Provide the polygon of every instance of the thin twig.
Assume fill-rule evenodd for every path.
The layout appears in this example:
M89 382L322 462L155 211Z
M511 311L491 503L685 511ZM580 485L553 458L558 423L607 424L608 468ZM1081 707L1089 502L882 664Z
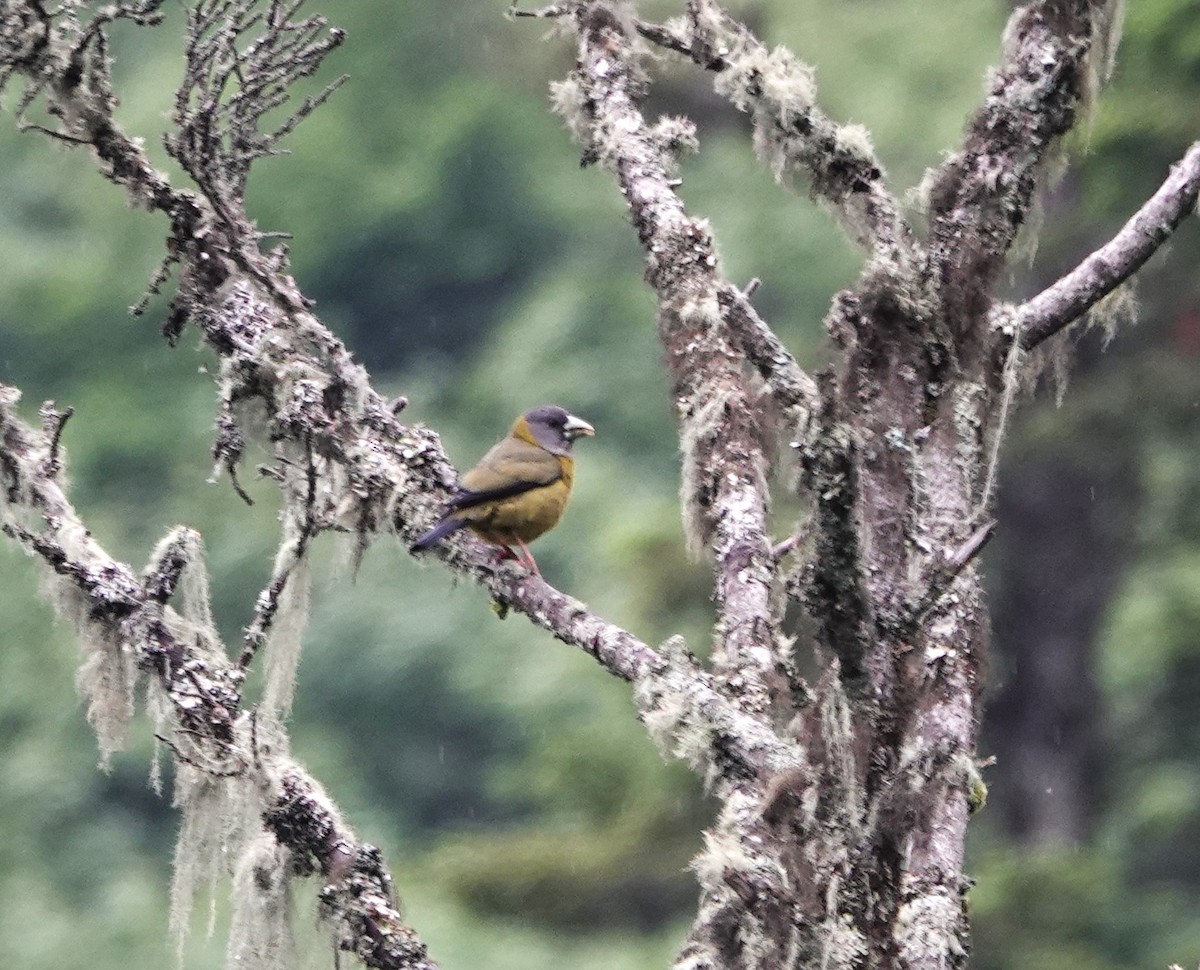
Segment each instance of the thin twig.
M700 66L707 70L718 72L724 71L728 66L728 61L723 57L708 50L664 25L638 19L635 23L637 31L642 37L663 48L683 55L692 59Z
M514 4L507 9L507 15L516 18L556 18L569 15L570 11L565 5L552 4L541 8L531 10L519 8Z
M202 764L184 753L172 740L161 734L155 733L154 738L164 744L171 750L176 760L185 763L202 773L212 777L237 777L245 774L246 768L242 765L235 768L219 769ZM180 728L181 733L185 729Z
M997 524L996 520L990 520L978 526L958 547L944 551L942 562L936 566L926 585L926 591L909 612L909 622L915 626L926 616L949 591L954 582L966 567L977 557L993 536Z
M269 582L256 599L254 619L244 632L243 641L244 645L238 661L238 668L243 671L247 669L269 634L282 601L283 594L295 571L304 561L310 543L320 529L315 509L318 478L311 437L306 439L305 494L300 506L302 512L301 520L297 526L298 534L293 538L285 535L280 542L289 546L286 557L281 550L277 555L278 563ZM289 499L287 505L289 519L295 516L295 500ZM279 456L282 464L295 465L284 456Z
M43 467L46 474L50 477L56 476L61 470L62 465L59 455L61 437L67 422L74 415L74 409L69 406L60 412L56 409L53 401L46 401L39 410L43 421L43 429L48 435L50 440L46 461Z
M773 546L771 551L772 557L777 563L785 556L804 544L809 538L811 531L811 521L806 519L797 523L796 527L790 535Z

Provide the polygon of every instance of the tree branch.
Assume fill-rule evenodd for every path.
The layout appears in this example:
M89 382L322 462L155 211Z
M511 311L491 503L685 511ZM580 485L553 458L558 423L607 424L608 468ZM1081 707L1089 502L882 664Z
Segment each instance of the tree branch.
M171 255L181 266L181 281L163 332L173 341L191 319L220 359L217 464L233 475L242 452L239 417L251 403L265 407L270 437L284 449L313 455L304 489L283 488L286 517L307 538L315 528L348 528L366 537L393 530L407 545L432 516L457 478L433 433L398 423L397 410L372 390L365 371L307 309L308 303L285 271L284 254L258 252L259 236L241 212L239 197L219 186L223 143L201 136L206 115L183 108L195 135L172 144L202 188L202 196L175 189L149 165L137 142L114 125L111 98L95 99L64 83L53 23L33 18L31 30L42 28L40 53L8 65L37 79L51 109L94 148L104 172L139 202L168 213L172 221ZM339 944L375 967L430 967L390 902L390 882L373 852L336 825L337 812L309 794L320 790L276 750L287 747L282 731L266 748L258 741L258 721L238 714L242 670L228 663L204 606L180 613L163 605L188 568L168 541L144 585L92 544L81 550L56 538L88 535L61 494L53 481L32 479L21 459L12 455L10 431L28 445L31 441L10 409L5 411L0 466L11 477L10 500L26 510L52 508L48 535L6 517L5 529L64 576L84 616L115 617L121 626L99 625L97 682L131 691L134 678L121 664L118 643L131 645L141 663L158 672L179 723L172 748L188 769L177 774L177 799L183 808L181 855L206 806L254 783L276 800L264 816L278 840L298 858L311 858L332 882L323 895L338 922ZM513 567L496 568L489 546L461 536L435 550L452 570L476 579L497 600L528 615L535 624L592 655L608 672L634 683L640 714L658 741L688 760L722 790L751 805L778 771L803 772L804 754L796 742L778 735L763 712L728 696L730 689L679 651L663 655L535 577ZM732 621L769 615L769 562L758 483L743 476L734 484L746 511L721 526L730 653L758 652L770 660L761 624ZM277 617L283 592L304 552L284 536L275 574L249 634L254 650ZM190 33L193 91L220 97L223 86L243 82L237 70L221 74L202 46L212 40L194 21ZM753 408L731 397L706 435L729 426L733 403L748 467L758 470L762 452L747 423ZM124 722L101 705L93 717L105 752L120 748ZM254 832L242 832L229 857L260 850ZM197 16L246 7L242 0L203 5ZM107 61L98 57L84 66L107 86ZM192 897L183 868L176 871L183 905ZM122 717L132 715L132 694L120 694ZM749 579L741 580L731 565L738 555ZM276 853L265 853L280 866L277 883L289 872ZM186 911L171 920L180 933L187 927ZM721 317L714 297L707 325ZM740 383L740 369L722 365ZM221 858L201 861L213 871ZM263 30L279 26L269 16Z
M400 425L390 405L371 388L365 371L340 341L304 308L308 302L268 258L257 255L252 281L237 282L254 241L248 225L223 219L188 193L173 189L149 164L136 141L113 124L110 105L88 103L89 140L103 163L123 173L117 181L134 197L173 216L173 247L184 264L184 285L176 299L184 318L193 317L222 363L219 390L222 402L216 455L220 466L232 470L241 454L241 438L235 416L248 401L260 400L267 409L275 441L312 442L314 453L338 460L320 479L325 501L353 528L368 532L395 527L409 542L458 478L433 433ZM600 620L546 584L516 572L495 569L486 546L466 539L442 547L440 554L453 568L475 578L493 594L566 642L590 652L611 674L633 681L660 660L651 648L617 627ZM65 87L46 72L65 71L55 50L56 37L48 20L31 16L39 56L11 62L14 69L52 79L44 82L56 92ZM220 5L206 4L191 28L191 44L201 45ZM213 90L202 68L212 62L206 55L194 55L192 86ZM68 103L75 94L50 93L59 113L78 114L83 107ZM223 6L244 8L245 0L231 0ZM222 76L219 88L236 75L231 69ZM467 542L468 554L448 551ZM20 5L36 12L35 3Z
M748 358L766 382L775 400L788 418L788 425L804 440L814 417L820 410L820 396L817 382L799 366L795 358L765 321L758 315L750 301L751 289L741 290L731 285L720 287L718 298L726 324Z
M1169 176L1149 200L1133 215L1110 241L1087 257L1072 271L1018 307L1016 313L1017 331L1023 350L1030 350L1074 322L1136 272L1166 241L1195 207L1200 190L1200 142L1196 142L1172 168Z
M971 121L963 147L936 170L929 183L930 253L940 285L941 315L951 329L958 350L975 363L991 364L986 317L995 280L1028 212L1051 150L1075 122L1079 104L1091 82L1090 65L1106 56L1106 40L1093 27L1106 25L1108 0L1038 0L1014 10L1005 33L1007 62L991 73L986 99Z
M807 172L813 194L831 202L851 239L865 248L883 251L895 259L906 257L912 234L886 184L885 175L864 128L855 125L839 126L816 106L816 86L813 70L781 46L769 51L749 28L732 17L716 0L688 0L686 17L664 24L636 21L638 34L660 47L684 55L704 69L715 73L714 90L753 118L756 150L780 178L791 167Z
M31 429L16 415L17 389L0 384L0 471L3 475L2 529L66 581L55 593L56 602L74 616L90 655L84 668L118 666L125 650L133 650L136 668L154 673L172 707L175 738L185 740L196 756L178 754L212 785L240 784L265 786L269 806L263 818L280 843L301 858L312 858L328 879L322 898L325 914L339 929L339 945L358 954L368 966L389 970L434 970L423 945L404 924L394 903L390 878L375 848L358 842L304 771L277 751L264 753L256 739L256 721L239 714L241 673L230 664L211 627L211 618L180 613L164 604L176 593L185 569L200 569L197 533L176 529L157 549L141 582L128 565L112 559L90 534L49 470L48 457L58 444L51 435ZM120 726L109 723L114 708L125 709L125 698L115 705L109 695L115 678L102 669L103 676L79 681L90 694L90 718L102 741L121 743ZM130 708L135 684L132 677L120 685ZM24 524L39 518L46 524L40 532ZM206 604L191 607L206 612Z
M281 442L311 442L315 455L333 458L318 481L326 506L340 510L338 522L365 535L392 528L409 545L458 478L432 432L399 424L392 407L371 388L366 373L345 347L317 319L303 309L308 304L292 280L259 255L249 281L242 267L253 246L249 226L224 220L187 194L173 189L147 164L136 143L112 123L111 117L100 115L93 120L105 136L94 146L101 158L123 159L121 183L135 199L146 199L174 216L173 244L184 266L184 280L175 302L184 318L193 318L222 363L217 385L222 403L217 452L219 464L232 470L241 453L235 415L251 400L266 406L272 438ZM489 547L465 537L439 546L436 554L455 570L473 578L501 600L565 642L585 650L615 676L634 681L663 666L662 657L627 632L591 614L582 605L518 569L496 568ZM750 774L763 760L752 752L780 743L762 725L729 717L750 735L730 740L731 751L743 750ZM699 679L694 679L704 706L729 704Z
M683 119L664 119L650 127L638 108L645 84L619 4L581 0L565 6L577 34L577 70L555 88L555 102L584 149L584 162L600 161L615 174L647 258L646 278L659 296L659 330L680 422L684 459L682 492L686 523L693 542L711 547L714 557L718 642L713 656L723 693L755 724L796 709L771 599L776 566L766 534L767 481L762 432L755 424L756 403L732 319L736 315L747 342L761 350L755 364L798 411L812 407L815 396L789 354L767 340L769 333L741 293L722 277L709 226L690 215L676 192L672 149L694 143L691 125ZM795 779L797 789L816 779L807 744L786 748L770 773L743 777L723 766L730 737L709 712L653 684L640 683L636 693L648 728L665 723L675 740L675 750L719 772L723 813L706 836L707 850L696 863L702 890L700 909L676 967L742 966L741 957L725 952L733 926L756 927L754 966L782 966L808 932L801 929L810 911L793 911L799 900L780 855L787 850L763 821L764 784L783 776ZM811 810L800 808L801 825L812 824ZM680 662L664 644L668 663Z
M309 776L293 768L283 775L275 804L262 814L265 827L302 859L311 860L327 880L319 898L323 917L336 922L339 949L355 953L366 966L389 970L436 970L436 965L428 959L426 947L400 917L395 904L392 881L376 846L357 842Z
M289 315L245 281L227 290L224 301L195 314L197 324L221 358L218 391L224 401L258 401L267 408L270 434L277 442L311 442L314 453L327 459L317 477L318 504L337 511L336 522L369 535L391 529L407 548L436 515L458 478L432 431L399 423L390 404L371 388L365 371L341 343L310 314ZM591 613L585 606L515 565L496 566L493 547L461 534L424 552L485 587L494 599L528 616L534 624L594 657L609 673L636 684L656 680L671 666L661 654L625 630ZM672 681L692 708L703 708L726 725L726 746L733 755L732 773L754 778L789 757L790 744L778 738L762 718L740 711L698 667Z
M715 589L720 637L715 666L738 688L739 699L748 711L765 712L787 690L780 674L783 663L770 599L775 567L766 533L766 462L762 429L757 426L755 396L745 377L742 353L729 341L729 327L718 297L731 286L721 275L709 226L689 214L675 190L673 150L694 145L694 131L685 119L663 119L651 128L638 108L644 82L626 26L606 2L577 2L570 9L578 40L578 67L567 80L555 86L557 105L585 147L585 159L598 159L615 173L647 257L647 278L659 299L659 333L666 355L684 448L682 495L686 504L685 525L694 548L711 545L715 558Z

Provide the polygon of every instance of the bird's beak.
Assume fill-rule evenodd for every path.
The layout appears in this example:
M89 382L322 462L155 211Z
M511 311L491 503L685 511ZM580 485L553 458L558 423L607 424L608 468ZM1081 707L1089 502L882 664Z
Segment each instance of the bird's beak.
M595 431L592 425L585 421L573 415L569 415L563 427L564 434L572 440L580 436L595 436Z

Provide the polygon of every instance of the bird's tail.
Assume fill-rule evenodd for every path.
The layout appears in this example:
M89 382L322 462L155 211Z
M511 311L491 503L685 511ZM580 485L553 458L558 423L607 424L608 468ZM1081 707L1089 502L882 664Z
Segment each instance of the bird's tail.
M466 522L460 519L448 517L443 519L414 542L410 547L410 553L427 548L439 540L465 526Z

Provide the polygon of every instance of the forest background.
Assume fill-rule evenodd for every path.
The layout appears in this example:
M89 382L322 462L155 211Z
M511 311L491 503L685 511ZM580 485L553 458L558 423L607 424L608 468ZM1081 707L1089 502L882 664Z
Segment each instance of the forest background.
M599 437L582 445L570 514L537 548L547 578L652 643L680 631L700 651L711 619L705 568L688 560L678 518L676 437L639 252L611 180L578 166L577 151L548 109L547 83L570 69L570 45L542 41L543 25L505 20L501 2L416 0L397 6L343 0L324 12L350 36L325 69L352 77L291 141L292 155L261 164L250 184L249 211L264 229L288 231L299 282L384 389L410 398L408 417L436 427L459 466L467 467L523 408L553 400L592 421ZM1003 457L997 537L985 557L994 610L989 713L980 754L994 756L988 805L971 828L975 967L1086 970L1196 961L1200 944L1200 474L1200 234L1193 222L1140 276L1138 326L1081 338L1071 391L1058 408L1053 384L1022 406ZM380 543L353 581L335 544L319 542L314 608L291 726L296 755L323 781L361 835L385 849L411 920L445 968L649 968L669 964L697 893L687 867L711 808L685 769L664 763L634 719L627 689L519 618L498 623L483 594ZM128 315L162 255L162 217L132 212L81 151L64 151L0 125L0 380L22 387L29 416L46 397L77 409L65 435L76 505L113 555L139 563L167 528L185 522L205 534L220 628L234 642L268 573L277 531L272 487L249 480L253 509L209 479L213 388L194 336L172 351L157 335L165 300L136 320ZM3 543L0 561L0 966L168 967L175 959L165 931L174 812L146 784L153 743L148 726L104 774L72 685L78 647L38 595L34 564ZM865 123L897 185L911 185L955 143L997 54L1008 5L984 0L766 0L731 6L763 35L817 66L822 105L835 119ZM1029 240L1036 282L1049 283L1107 237L1153 190L1200 129L1200 7L1177 0L1142 0L1130 6L1115 79L1100 97L1091 126L1069 144L1070 169L1046 196L1044 224ZM832 294L853 280L859 259L801 185L784 197L752 154L744 121L709 94L706 80L682 71L656 88L650 111L682 111L700 123L701 153L683 164L684 198L714 223L731 279L762 278L756 304L806 366L821 365L822 319ZM119 119L171 170L155 140L181 69L179 9L157 31L115 30ZM207 941L202 913L183 957L188 969L221 965L221 903L215 942ZM301 900L298 920L312 967L333 959ZM776 510L785 531L795 508Z

